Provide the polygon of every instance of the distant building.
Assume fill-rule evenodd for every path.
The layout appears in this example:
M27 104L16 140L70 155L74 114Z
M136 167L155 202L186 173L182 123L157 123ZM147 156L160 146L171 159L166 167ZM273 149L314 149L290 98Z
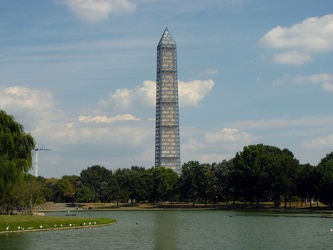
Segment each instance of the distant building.
M177 65L177 58L176 43L166 27L157 47L157 66L156 89L156 120L155 143L155 167L164 167L173 169L175 172L180 173L180 147L179 124L178 86Z

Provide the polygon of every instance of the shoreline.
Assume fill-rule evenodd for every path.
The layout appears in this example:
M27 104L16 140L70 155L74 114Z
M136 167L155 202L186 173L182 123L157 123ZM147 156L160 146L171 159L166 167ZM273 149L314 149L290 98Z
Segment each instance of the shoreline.
M58 230L76 230L87 229L97 227L110 226L118 223L116 222L112 222L114 223L104 224L93 225L77 226L70 227L54 228L36 229L19 230L5 231L0 231L0 234L5 234L18 233L22 233L41 232L52 232Z
M289 213L313 213L332 214L333 210L323 206L317 207L304 207L294 206L286 208L282 207L274 207L266 205L262 205L261 207L257 208L253 206L248 206L246 207L242 205L232 206L220 205L222 204L216 205L210 204L206 206L203 204L195 204L195 206L191 203L173 203L172 205L169 203L137 204L133 203L134 204L123 203L118 206L114 203L84 203L80 204L64 203L54 203L50 202L44 209L42 207L32 210L37 213L54 212L62 212L66 211L71 213L83 211L152 211L171 210L194 211L192 210L201 211L210 210L233 211L266 212Z

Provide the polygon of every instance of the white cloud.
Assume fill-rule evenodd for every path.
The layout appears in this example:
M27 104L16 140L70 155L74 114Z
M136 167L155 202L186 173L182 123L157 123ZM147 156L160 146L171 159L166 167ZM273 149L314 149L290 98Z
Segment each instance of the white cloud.
M302 147L308 149L328 148L332 148L333 146L333 134L331 134L325 137L318 137L308 141L304 142L303 141Z
M47 102L47 100L52 99L52 95L49 91L43 90L33 90L25 87L17 86L3 88L1 92L2 94L0 101L2 106L10 106L15 108L24 106L27 109L36 109L41 110L46 107L51 108L53 104L52 102Z
M55 99L53 93L48 90L33 89L20 86L8 87L0 87L0 107L9 114L13 115L18 122L25 126L25 131L30 132L38 143L52 149L51 153L40 158L40 174L44 176L52 176L66 174L79 174L80 169L90 166L86 164L104 164L108 167L129 167L132 163L149 167L153 164L154 154L153 143L154 139L154 120L141 118L141 116L134 116L131 111L136 108L141 110L143 106L153 107L155 103L155 82L145 80L143 84L133 89L119 89L109 95L109 99L100 101L98 105L100 109L81 111L71 114L59 109L56 105L60 102ZM210 81L196 81L187 83L180 83L186 89L185 93L190 99L188 105L197 105L209 92L214 83ZM201 150L205 150L205 145L201 143L202 133L199 137L195 131L189 135L184 131L180 134L190 143L184 144L184 160L187 152L197 151L199 156ZM106 109L105 104L116 108L114 109ZM122 112L122 109L128 109L130 112ZM187 139L193 137L193 144ZM47 165L50 172L44 172ZM104 105L104 110L100 108Z
M135 11L136 7L132 0L127 0L57 0L57 2L67 5L78 17L85 21L90 22L94 22L102 20L108 18L109 15L114 14L120 14L126 12L131 12Z
M151 81L144 81L142 85L138 86L133 89L126 89L128 88L118 89L114 92L110 92L108 98L99 100L98 105L101 110L112 109L118 111L126 110L137 107L151 107L155 105L155 100L156 96L155 89L155 82Z
M156 83L152 81L144 81L143 84L132 89L123 88L109 93L109 98L100 100L98 105L101 110L112 109L117 111L128 110L132 108L145 107L151 107L155 106L156 98ZM179 81L178 89L180 106L197 106L212 90L214 86L214 81L210 79L208 80L196 80L187 82Z
M0 87L0 107L6 111L15 114L25 121L29 129L43 125L47 123L47 119L51 121L56 118L59 114L55 107L55 100L52 93L46 90L40 90L30 89L25 87L19 86L13 86L11 87ZM53 116L49 116L49 112L53 112Z
M301 75L290 76L286 74L284 75L273 83L273 85L277 86L281 85L285 83L304 84L317 84L321 86L324 91L329 92L333 92L333 75L324 73L320 73L322 74L316 74L307 76Z
M183 144L182 145L182 151L185 151L189 153L190 154L197 153L200 149L204 149L205 147L205 145L201 143L201 142L196 139L192 138L189 138L187 142Z
M133 164L145 164L148 162L143 160L146 152L150 152L151 164L153 161L153 150L151 144L154 134L154 121L148 120L142 120L130 114L107 116L92 113L88 111L80 115L67 113L57 108L58 102L50 91L33 89L20 86L8 87L0 87L0 107L9 114L14 116L16 120L25 127L25 131L31 133L38 144L51 148L52 152L40 158L40 174L47 177L53 176L60 177L64 174L79 174L82 169L89 166L88 164L104 164L108 167L129 167Z
M306 76L298 75L294 77L293 82L301 84L308 84L306 83L315 84L320 84L323 90L327 92L333 92L333 75L329 74L316 74L314 75Z
M206 133L205 138L207 142L212 143L219 143L223 142L230 143L240 143L245 144L249 143L255 139L255 137L248 133L239 130L234 128L224 128L219 131Z
M310 117L307 117L295 119L282 118L278 119L269 119L249 120L245 120L237 122L230 124L230 126L236 127L239 129L255 130L259 129L262 130L294 128L298 128L321 127L325 127L330 126L333 122L333 117L327 116L314 116Z
M140 119L130 114L117 115L111 117L100 115L93 115L89 114L76 117L56 108L56 101L50 91L31 89L19 86L0 88L0 107L10 114L14 116L17 121L23 125L27 131L31 133L38 143L46 143L56 145L72 145L78 143L89 143L94 144L96 138L100 138L99 143L105 143L126 142L128 146L135 144L141 136L147 136L145 125L145 121L140 121ZM140 130L140 136L136 135ZM151 120L146 122L153 123Z
M322 88L326 91L329 92L333 92L333 82L332 81L330 82L325 82L322 84Z
M316 84L326 82L333 82L333 75L327 74L314 74L316 75L305 76L301 75L297 75L294 77L293 82L302 84L305 83L311 83Z
M210 80L195 80L187 82L179 81L178 92L179 90L179 101L181 106L197 106L212 90L214 86L215 85L213 80L209 79Z
M307 18L302 22L294 25L289 28L278 26L269 31L261 38L260 43L269 48L287 50L290 52L287 52L275 55L275 62L285 64L301 64L312 61L311 54L321 53L331 51L333 50L333 14L320 17L315 17Z
M298 65L302 65L308 62L309 62L313 61L312 57L309 55L296 51L288 51L288 52L276 54L273 56L273 60L277 63L281 64Z
M181 149L182 155L182 160L185 162L192 160L196 160L200 162L220 162L225 159L229 159L233 157L237 151L241 150L244 146L254 142L258 141L259 137L256 137L246 132L233 128L223 128L219 131L211 132L202 131L189 127L186 128L182 127L181 130L181 137L182 145Z
M218 73L219 73L217 69L208 69L205 71L198 74L201 76L209 76L218 75Z
M82 116L84 115L79 116L78 120L83 123L87 123L91 122L96 123L103 123L108 124L116 122L127 121L136 121L141 120L129 114L125 114L123 115L118 115L114 117L100 116L102 115L92 116Z

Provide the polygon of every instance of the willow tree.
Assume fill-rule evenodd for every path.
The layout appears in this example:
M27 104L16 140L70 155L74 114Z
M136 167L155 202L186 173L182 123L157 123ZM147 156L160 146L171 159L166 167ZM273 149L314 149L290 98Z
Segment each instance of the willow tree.
M4 207L8 205L9 192L22 178L22 174L28 172L32 166L32 151L35 147L35 143L33 137L28 133L24 133L24 127L19 123L15 120L13 116L9 115L4 111L0 109L0 206Z

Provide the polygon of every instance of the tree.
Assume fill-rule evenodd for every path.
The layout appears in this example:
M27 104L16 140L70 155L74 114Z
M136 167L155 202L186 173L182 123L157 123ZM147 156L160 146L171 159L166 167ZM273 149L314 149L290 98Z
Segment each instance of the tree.
M56 200L60 201L69 202L74 202L74 198L75 192L74 186L72 184L69 179L65 178L61 178L57 183L58 199Z
M86 186L82 185L81 181L77 186L75 194L75 198L77 202L94 202L99 199L97 199L97 195L95 191L93 189Z
M112 176L112 172L104 167L99 165L95 165L93 166L81 171L80 177L79 180L81 181L82 185L90 188L94 190L96 193L100 201L105 202L111 197L110 189L108 189L108 183L109 183Z
M129 168L125 168L123 169L117 169L113 174L114 179L112 178L113 179L111 183L111 190L114 192L113 195L116 199L118 205L118 201L128 201L130 198L130 194L129 187L128 185L131 173L131 170L127 169Z
M8 196L10 191L14 185L22 181L22 174L27 172L31 169L32 165L32 151L35 146L35 142L32 136L28 133L24 133L24 127L19 123L15 120L13 116L9 115L4 111L0 109L0 179L0 205L6 205L2 203L4 203L6 196Z
M228 204L229 199L232 194L233 194L233 190L231 187L231 176L233 169L233 159L229 159L231 160L224 160L220 163L214 163L212 164L212 168L214 172L217 179L217 183L215 187L215 192L216 202L220 201L225 200L226 204Z
M316 169L316 173L318 174L318 185L317 183L318 194L321 202L322 202L329 205L331 210L332 208L333 210L333 152L332 152L328 154L321 160Z
M285 199L285 207L287 199L296 192L295 182L299 164L291 152L287 149L282 150L276 147L259 144L245 147L242 152L237 153L233 161L234 167L232 178L232 183L234 190L235 198L243 198L247 203L256 200L258 208L260 200L266 196L274 199L276 205L278 205L280 199L280 195L283 195Z
M214 200L216 196L215 191L217 184L217 179L215 174L210 164L201 164L196 161L192 161L183 164L182 169L182 173L179 180L180 191L185 198L192 200L194 206L196 202L203 201L206 206L209 200Z
M275 202L275 206L279 206L278 205L280 201L280 196L284 196L284 207L287 208L287 200L290 200L292 196L297 194L296 178L299 171L299 162L295 159L293 154L287 149L280 150L276 148L275 150L268 152L265 156L263 160L264 167L263 168L263 174L264 178L262 180L264 184L266 190L271 193Z
M265 190L264 186L262 180L261 182L263 171L263 157L266 153L269 147L262 144L256 145L251 145L244 147L242 152L237 152L235 157L233 161L234 170L232 174L232 186L234 190L234 199L244 199L245 202L253 202L255 199L257 202L257 207L259 207L259 202Z
M32 215L32 211L34 206L41 203L45 202L45 199L42 193L42 186L40 182L38 182L37 178L29 174L25 174L24 177L24 181L23 181L16 185L15 186L10 192L11 198L12 196L13 206L18 210L25 210L28 214Z
M178 187L178 175L174 170L163 167L154 167L146 171L145 185L146 189L149 194L149 200L153 202L164 201L168 201L173 202L177 193Z
M47 201L51 201L56 202L57 200L58 193L57 189L58 185L57 184L59 180L55 178L48 178L50 179L45 179L42 186L42 191L44 196L46 200Z
M306 203L307 200L310 200L310 207L313 206L311 202L316 193L315 191L315 187L316 183L315 184L316 179L315 170L314 166L313 166L309 164L300 164L300 169L298 173L296 184L297 184L297 189L298 195L301 199L301 207L303 204L303 199L305 202L305 207L307 206Z
M182 166L181 175L179 179L179 184L180 192L183 197L188 200L188 199L192 200L194 206L197 201L199 197L199 193L198 186L193 168L197 168L200 167L200 163L196 161L191 161L187 163L184 163Z

